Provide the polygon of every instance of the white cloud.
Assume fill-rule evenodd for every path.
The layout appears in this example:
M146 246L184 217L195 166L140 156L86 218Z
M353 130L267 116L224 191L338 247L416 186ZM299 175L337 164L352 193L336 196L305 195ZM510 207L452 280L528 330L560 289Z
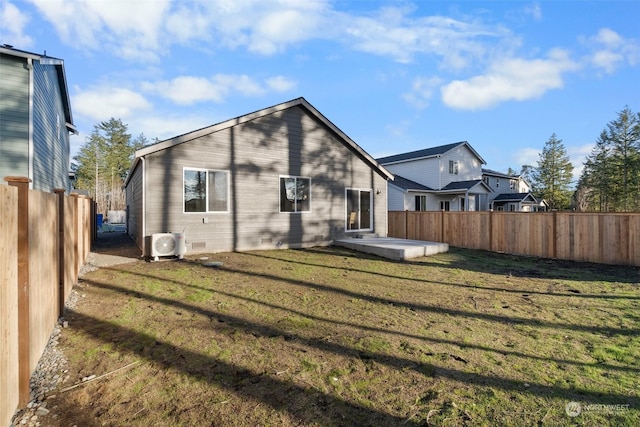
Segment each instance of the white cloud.
M161 47L160 37L164 16L170 4L170 0L137 0L133 2L125 1L42 0L41 0L31 0L39 10L55 27L58 33L65 42L73 45L92 50L109 50L124 58L130 59L153 60Z
M348 48L391 58L402 63L411 62L416 55L433 55L440 59L442 68L458 70L482 61L493 50L504 52L519 43L510 31L498 25L486 25L478 21L463 21L441 16L413 17L414 7L385 7L370 15L342 12L335 9L329 1L255 0L232 1L228 0L195 0L187 2L178 2L170 0L104 1L70 0L30 0L56 29L64 41L72 46L95 51L107 51L126 59L142 61L156 61L169 53L174 45L191 45L204 50L245 48L249 51L263 55L274 55L307 40L323 39L346 45Z
M542 150L528 147L526 147L518 150L513 153L511 157L514 163L520 166L525 165L530 165L536 167L541 151Z
M99 121L107 120L112 117L124 119L131 117L137 112L151 109L151 104L140 94L131 90L114 86L104 85L84 90L76 88L76 92L72 97L72 102L74 113L88 118L92 120Z
M616 32L608 28L601 28L597 34L591 37L582 39L583 44L587 45L591 51L587 59L587 62L608 74L612 73L625 63L633 66L640 61L640 42L635 39L626 39Z
M578 70L578 66L565 51L555 49L550 52L547 58L530 60L517 58L510 58L497 61L490 68L486 74L473 77L466 80L456 80L442 87L441 92L443 102L451 108L473 110L489 108L506 101L521 101L538 98L549 90L563 88L563 73Z
M489 26L476 22L465 22L442 16L431 16L414 19L409 16L412 9L386 8L374 17L343 16L346 36L355 49L378 55L388 56L401 63L410 63L417 54L428 54L440 57L444 68L459 70L486 56L490 47L483 41L490 40L498 43L500 49L506 49L505 45L512 45L515 41L510 32L499 26Z
M415 108L419 109L423 109L427 107L433 95L434 89L442 83L441 79L437 77L419 77L413 80L411 91L403 94L403 99Z
M539 21L542 20L542 9L540 3L537 2L530 5L525 6L523 10L526 15L530 15L535 21Z
M210 101L219 103L224 101L229 95L238 94L248 97L265 95L268 91L279 92L284 92L294 88L296 83L281 76L267 78L264 83L259 82L246 75L228 74L217 74L209 78L190 76L180 76L170 80L155 82L147 82L142 85L143 89L150 91L181 105L188 105L200 102Z
M0 40L4 43L12 45L20 49L25 49L31 47L33 44L33 39L25 33L26 27L30 20L30 17L9 1L3 1L0 5Z
M297 86L297 82L293 80L287 78L283 76L275 76L277 77L268 78L266 81L266 85L271 89L276 92L287 92L293 89Z

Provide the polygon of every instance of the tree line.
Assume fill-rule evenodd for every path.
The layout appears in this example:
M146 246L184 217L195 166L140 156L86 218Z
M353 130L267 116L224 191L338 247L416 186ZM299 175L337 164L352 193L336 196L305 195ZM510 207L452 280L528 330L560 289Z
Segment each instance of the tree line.
M555 133L549 138L539 156L537 166L523 165L520 174L531 186L534 196L545 201L551 209L573 209L581 211L621 212L640 211L640 113L634 113L629 107L625 107L614 120L609 122L596 140L594 148L584 163L584 167L575 189L572 184L574 169L562 140L558 139Z
M136 150L148 144L147 138L142 133L134 139L128 132L128 126L119 119L111 118L95 125L93 130L73 160L71 167L76 176L74 187L85 191L97 202L97 213L107 214L108 211L125 210L126 206L124 183Z

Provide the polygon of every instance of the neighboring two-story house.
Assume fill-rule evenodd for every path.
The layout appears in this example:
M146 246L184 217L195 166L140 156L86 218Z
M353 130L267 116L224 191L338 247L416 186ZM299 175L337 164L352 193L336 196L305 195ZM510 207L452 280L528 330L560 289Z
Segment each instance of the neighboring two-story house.
M0 183L6 184L3 178L7 176L18 176L31 178L30 188L49 192L57 187L70 191L71 185L69 177L70 133L76 133L72 117L63 61L59 59L15 49L8 45L0 45Z
M388 210L431 211L437 210L462 211L487 210L491 189L482 181L482 165L487 164L484 160L467 141L463 141L451 144L379 158L378 162L394 174L394 180L388 182Z
M492 191L488 198L489 208L498 211L518 211L531 212L541 210L545 210L545 203L536 199L531 192L531 188L528 182L520 175L516 175L506 174L492 170L482 168L482 178L484 182Z

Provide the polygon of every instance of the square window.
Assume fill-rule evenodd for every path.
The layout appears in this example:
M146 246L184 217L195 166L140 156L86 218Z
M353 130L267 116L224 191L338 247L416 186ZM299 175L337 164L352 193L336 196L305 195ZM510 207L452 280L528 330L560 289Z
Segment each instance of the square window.
M280 177L280 212L310 212L311 184L311 179L302 177Z
M228 212L229 187L228 172L224 171L184 169L183 173L184 191L183 195L184 201L184 213L203 212Z

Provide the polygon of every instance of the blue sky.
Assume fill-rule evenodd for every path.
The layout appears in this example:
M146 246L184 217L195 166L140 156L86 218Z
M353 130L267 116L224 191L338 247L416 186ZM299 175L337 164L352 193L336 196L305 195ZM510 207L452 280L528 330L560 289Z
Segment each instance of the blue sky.
M302 96L376 158L467 139L486 161L488 168L505 172L510 167L519 170L522 164L536 164L540 151L553 132L563 141L579 175L582 163L602 129L626 106L640 112L640 1L484 1L440 1L148 0L27 0L0 0L0 42L21 49L64 59L75 124L81 135L72 137L72 156L98 122L114 117L127 123L132 134L164 139Z

